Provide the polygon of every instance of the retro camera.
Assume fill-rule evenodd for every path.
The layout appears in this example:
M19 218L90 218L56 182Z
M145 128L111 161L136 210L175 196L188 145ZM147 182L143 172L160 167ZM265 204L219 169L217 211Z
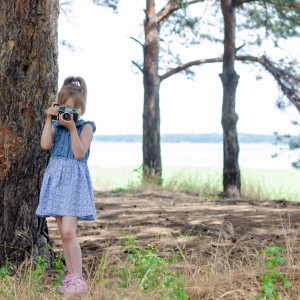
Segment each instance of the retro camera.
M79 111L80 109L76 107L72 107L60 105L58 104L54 104L54 108L58 111L58 115L56 116L52 116L52 120L58 120L59 118L59 114L62 114L63 119L67 121L71 120L71 116L73 113L73 119L75 123L78 121L79 115Z

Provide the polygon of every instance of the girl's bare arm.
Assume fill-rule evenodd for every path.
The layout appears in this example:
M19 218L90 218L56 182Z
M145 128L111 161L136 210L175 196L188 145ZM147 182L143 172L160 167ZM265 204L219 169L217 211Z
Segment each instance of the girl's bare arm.
M79 136L72 116L72 120L68 121L64 120L61 115L59 115L59 119L60 123L69 129L71 138L71 144L72 150L74 157L78 160L82 159L89 148L93 137L93 130L91 125L89 124L85 124Z
M53 107L49 107L51 108L48 108L47 113L46 122L45 122L41 137L40 144L43 150L50 150L53 144L55 132L54 126L53 128L52 123L52 116L58 115L57 114L57 112Z
M93 130L91 125L90 124L86 124L83 128L81 133L79 137L77 130L70 130L71 140L72 150L74 157L78 160L82 159L89 148L93 137Z

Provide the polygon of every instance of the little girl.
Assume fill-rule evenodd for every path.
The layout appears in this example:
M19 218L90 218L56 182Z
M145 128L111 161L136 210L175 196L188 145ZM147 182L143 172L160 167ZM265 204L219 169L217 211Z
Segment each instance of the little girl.
M56 220L62 240L62 245L68 273L63 279L60 288L61 293L79 293L87 291L88 287L86 282L82 276L82 258L81 249L76 236L76 232L78 220L96 220L96 214L93 190L87 162L89 155L91 142L96 128L94 123L90 121L85 121L79 118L75 124L73 113L70 120L65 120L62 113L55 109L54 104L79 108L81 116L85 112L87 92L85 81L79 77L69 77L64 80L63 85L58 95L58 102L53 104L47 111L45 124L42 132L40 144L43 150L51 150L51 156L46 170L43 179L40 195L39 203L36 214L41 217L46 217L53 216ZM51 120L56 116L57 121Z

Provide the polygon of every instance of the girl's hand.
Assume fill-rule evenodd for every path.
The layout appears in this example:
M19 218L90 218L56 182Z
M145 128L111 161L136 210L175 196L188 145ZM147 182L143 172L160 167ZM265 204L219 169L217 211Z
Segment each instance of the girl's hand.
M70 120L66 120L64 119L62 114L59 114L59 123L70 130L71 131L72 129L76 129L75 123L73 119L73 114L69 114L71 115L71 119Z
M58 111L54 108L54 104L58 104L55 102L53 102L51 106L51 107L48 108L46 112L47 118L48 119L52 119L52 116L56 116L58 115Z

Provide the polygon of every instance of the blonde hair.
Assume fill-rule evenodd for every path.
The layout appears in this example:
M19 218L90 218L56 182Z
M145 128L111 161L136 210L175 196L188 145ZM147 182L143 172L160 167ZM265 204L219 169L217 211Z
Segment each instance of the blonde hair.
M83 78L79 77L68 76L65 80L64 79L63 85L58 94L58 102L60 105L64 105L69 98L72 98L74 102L75 106L80 108L80 114L83 115L86 109L87 89L86 83L85 82Z

